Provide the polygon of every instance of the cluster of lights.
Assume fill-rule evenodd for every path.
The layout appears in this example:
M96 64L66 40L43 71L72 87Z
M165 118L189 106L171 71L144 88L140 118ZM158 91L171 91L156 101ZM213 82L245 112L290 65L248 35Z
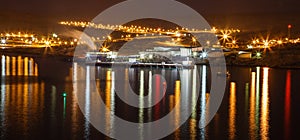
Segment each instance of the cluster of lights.
M252 39L251 43L246 47L251 48L268 48L278 46L280 46L284 44L291 43L300 43L300 38L294 39L287 39L289 38L281 39L260 39L254 38L256 39Z
M59 38L57 34L55 34L55 33L50 36L44 37L41 36L39 37L33 34L27 33L17 32L19 33L1 33L0 36L0 45L3 46L13 46L32 47L48 47L53 46L72 45L76 45L77 41L77 39L71 39L71 42L70 39L63 39Z
M158 37L162 35L168 36L172 37L172 41L175 45L176 44L184 40L182 39L186 37L187 37L191 38L190 45L195 46L197 46L197 39L190 34L195 33L206 33L221 34L223 35L223 39L226 40L230 38L229 34L237 33L241 31L238 29L218 29L215 27L209 30L205 29L204 30L196 29L191 29L182 27L178 27L171 29L164 29L159 27L157 28L144 27L135 25L131 25L127 26L123 25L110 25L98 24L90 22L76 21L63 21L58 23L62 25L75 27L90 28L107 30L118 31L126 33L117 38L113 38L110 36L104 36L100 37L94 36L96 37L91 37L92 41L96 42L101 41L117 42L120 41L129 41L133 39L135 37ZM84 44L87 42L83 41L79 41L78 44ZM232 40L232 44L237 44L237 40ZM104 47L103 51L108 51L106 50L110 47ZM210 42L207 42L207 45L210 45Z
M237 41L236 37L233 36L234 33L238 33L241 31L238 29L234 29L230 30L221 30L219 33L219 35L216 35L220 37L219 41L221 42L224 47L238 48L239 47L238 44L238 39Z
M103 29L107 30L120 31L128 34L125 35L121 35L120 38L113 38L110 36L96 37L92 37L92 40L96 42L97 41L104 40L112 42L116 42L122 40L128 41L135 37L138 37L142 35L145 37L150 35L154 36L154 34L172 36L172 42L181 42L183 37L191 37L191 44L196 46L197 42L197 39L191 36L191 33L214 33L220 40L220 45L224 47L238 48L239 40L233 35L242 31L239 29L218 29L213 26L211 30L203 29L205 30L184 28L179 27L172 29L155 28L145 27L133 25L126 26L122 25L110 25L98 24L90 22L76 21L63 21L59 23L62 25L77 27L88 28ZM285 38L287 39L256 39L252 40L250 44L246 46L249 48L267 48L280 45L287 43L300 43L300 39L291 39ZM109 47L105 46L107 47L102 47L104 51L108 51ZM85 44L84 40L83 42L78 42L78 44ZM210 41L205 44L210 45Z
M19 33L1 33L0 36L3 37L18 37L23 38L34 37L34 34L32 34L17 32Z
M157 28L144 27L135 25L126 26L122 25L112 25L108 24L106 25L102 24L98 24L90 22L76 21L63 21L58 23L62 25L77 27L88 28L102 29L109 30L120 31L132 34L137 34L137 36L140 34L150 34L169 35L179 37L183 37L189 35L191 35L186 33L186 32L191 33L197 33L206 32L215 33L224 32L233 33L240 32L240 30L238 29L228 29L226 30L218 29L215 27L214 26L211 30L203 29L205 30L195 29L191 29L183 27L176 27L176 29L164 29L159 27Z
M255 38L251 40L250 44L247 45L247 48L251 49L254 48L268 48L278 46L280 46L284 44L291 43L300 43L300 38L294 39L284 38L286 39L269 39L269 37L265 38L267 39L262 38L258 39L259 38ZM220 37L219 41L223 44L222 45L226 47L236 48L240 47L238 45L238 39L232 35L234 33L239 32L239 30L236 30L236 32L233 31L235 30L222 30L218 36Z

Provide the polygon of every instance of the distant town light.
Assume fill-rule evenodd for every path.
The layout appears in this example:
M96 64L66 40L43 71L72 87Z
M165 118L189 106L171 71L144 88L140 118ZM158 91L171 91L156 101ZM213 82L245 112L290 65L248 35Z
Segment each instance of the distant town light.
M59 36L57 34L53 33L53 37L57 38Z
M234 40L233 39L232 44L236 44L236 40Z
M6 43L6 40L5 39L1 39L1 43L4 44Z
M108 48L104 47L102 47L102 51L104 52L108 52L110 50Z
M153 55L151 53L149 56L149 59L153 59Z
M260 58L261 56L261 52L257 52L256 55L257 58Z
M109 40L112 40L112 37L111 36L107 36Z
M210 41L206 41L206 44L209 46L210 45Z
M227 33L226 35L225 33L223 36L224 39L227 39L228 37Z
M267 42L265 42L264 45L266 47L270 44Z
M196 57L198 54L198 52L193 52L193 56Z
M51 44L49 43L51 42L47 41L45 43L47 46Z
M197 41L196 38L193 37L192 40L192 42L196 42Z
M208 53L206 52L202 52L200 56L202 58L206 58L208 55Z
M175 36L178 37L182 36L181 35L181 33L177 32L176 32Z

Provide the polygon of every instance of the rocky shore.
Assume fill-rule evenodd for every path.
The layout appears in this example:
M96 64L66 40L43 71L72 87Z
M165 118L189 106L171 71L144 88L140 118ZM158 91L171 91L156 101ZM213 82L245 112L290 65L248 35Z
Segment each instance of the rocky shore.
M263 66L277 68L300 68L300 44L289 44L285 46L280 46L269 48L260 49L256 49L252 50L253 55L259 51L262 54L260 58L249 58L251 59L240 58L236 56L228 56L226 57L226 61L227 65L236 66Z

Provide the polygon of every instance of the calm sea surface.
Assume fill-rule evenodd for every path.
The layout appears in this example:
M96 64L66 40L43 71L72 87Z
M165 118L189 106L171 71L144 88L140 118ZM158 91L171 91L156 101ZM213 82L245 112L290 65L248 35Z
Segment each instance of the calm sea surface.
M73 83L80 76L90 77L91 70L96 73L94 80L98 94L113 113L127 121L144 123L158 120L169 113L178 102L181 107L188 103L194 104L197 109L191 109L192 113L182 126L164 139L265 139L299 139L300 111L300 70L277 69L262 67L228 67L227 69L231 75L227 78L224 96L220 108L211 121L205 128L199 129L199 123L205 114L203 110L204 106L209 104L211 83L210 76L210 69L206 66L198 66L194 69L129 68L124 70L124 78L130 82L120 86L127 88L132 88L136 95L141 96L151 94L156 90L166 90L165 95L155 106L148 108L129 106L119 98L114 91L120 82L116 83L116 71L106 67L82 66L69 63L54 59L24 57L20 56L2 56L0 58L1 93L0 102L0 139L109 139L94 127L83 114L77 102L78 95L85 95L85 104L89 105L93 101L92 91L86 88L89 82ZM118 133L114 126L114 121L109 113L105 118L103 125L108 133ZM171 124L181 122L178 109ZM194 90L198 85L200 89L198 100ZM199 79L195 74L196 70L199 74ZM164 78L152 75L163 75ZM141 99L138 104L144 105ZM125 97L129 93L124 90Z

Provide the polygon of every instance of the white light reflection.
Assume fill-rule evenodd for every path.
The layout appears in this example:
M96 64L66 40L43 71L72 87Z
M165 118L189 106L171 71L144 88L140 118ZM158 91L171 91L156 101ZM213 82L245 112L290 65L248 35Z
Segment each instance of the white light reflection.
M85 124L85 137L88 138L90 130L89 124L90 114L90 66L87 66L86 69L86 81L85 96L85 118L86 118L85 122L84 126Z
M72 120L73 124L77 124L78 120L77 121L78 111L77 113L78 109L78 104L76 95L78 95L78 74L77 76L78 72L78 65L77 63L73 63L72 77L73 83L73 89L72 94L73 92L72 105L72 111L71 122ZM72 128L72 133L76 133L78 131L78 127L74 126ZM74 137L71 139L75 139L76 138L75 134Z
M256 67L256 99L255 103L256 101L255 114L255 120L256 128L260 127L258 126L259 124L259 114L260 116L259 110L260 102L259 104L260 96L260 67ZM258 129L256 129L256 134L258 134Z
M10 57L8 56L6 56L6 76L9 76L10 74Z
M206 99L206 78L207 74L206 67L205 65L203 66L202 67L201 83L201 89L200 100L201 98L200 105L200 120L201 126L204 126L206 121L206 102L207 104Z
M34 66L34 62L32 58L30 58L29 61L29 76L33 76L33 72L34 68L33 70Z
M6 90L5 87L6 89L5 82L5 58L6 57L2 56L1 65L2 63L2 70L1 85L1 106L0 110L1 108L0 112L1 122L1 126L0 128L6 128L4 127L5 123L4 125L5 119L5 111L4 113L5 103ZM1 136L2 138L2 133Z
M114 112L115 114L115 73L113 70L111 73L111 97L110 106L111 116L115 115ZM112 128L114 128L114 124L115 120L114 122L114 117L111 117L110 120L111 129ZM112 133L116 132L114 131L110 132Z
M148 75L149 79L148 86L149 84L148 93L148 98L149 96L148 101L148 106L151 106L152 102L152 72L150 69L149 73L149 77ZM151 120L152 110L151 108L149 109L148 110L148 122L151 122L152 118Z
M191 78L189 77L193 76L191 74L191 70L189 69L182 69L181 86L181 96L180 100L181 102L181 106L182 108L186 108L186 109L188 108L188 104L190 101L189 102L191 90L190 84L191 86ZM185 116L189 114L183 114L187 112L181 112L181 115Z
M1 62L2 69L1 72L2 74L0 75L5 76L6 72L5 74L5 63L6 65L5 61L5 57L6 56L2 55Z
M192 100L191 105L192 109L191 107L192 111L191 118L194 119L196 119L196 101L197 103L196 94L196 88L197 82L196 84L197 80L196 76L197 70L197 66L195 65L193 70L193 74L192 79L193 80L192 83Z
M144 112L144 99L143 101L144 95L144 72L142 69L140 72L140 86L139 91L140 89L139 98L139 125L140 139L143 139L143 132L142 129L143 131L144 114L143 116Z
M206 123L206 119L208 114L206 113L207 109L206 105L210 104L207 102L206 93L206 83L207 73L207 69L205 65L203 65L201 71L202 69L201 78L201 85L200 102L200 120L198 121L200 121L199 125L203 128L200 131L200 133L201 139L205 139L206 131L205 127L204 127Z
M191 140L195 140L197 135L196 133L196 129L198 124L196 117L197 113L196 106L197 100L196 95L197 89L196 91L197 84L197 80L196 76L197 72L197 66L195 65L193 70L192 83L192 90L191 107L192 107L191 109L192 111L190 123L190 138Z

